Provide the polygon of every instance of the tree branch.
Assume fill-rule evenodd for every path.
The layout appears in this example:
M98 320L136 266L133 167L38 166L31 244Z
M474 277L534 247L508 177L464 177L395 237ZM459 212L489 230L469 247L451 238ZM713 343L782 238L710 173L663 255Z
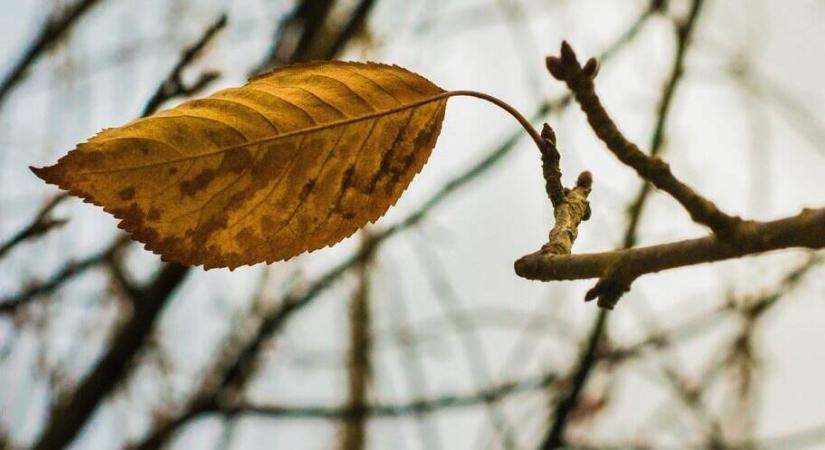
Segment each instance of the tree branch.
M59 204L68 197L66 194L60 194L49 201L42 207L28 225L26 226L4 243L0 244L0 259L8 252L16 246L28 240L37 238L66 223L66 219L55 219L51 217L52 210Z
M31 284L19 292L0 299L0 315L7 314L14 314L17 309L42 296L51 294L75 277L108 261L113 254L129 242L128 236L122 234L116 241L103 250L76 261L71 261L63 265L60 270L48 277L45 281Z
M675 94L684 73L684 63L688 48L690 47L693 30L705 0L694 0L686 20L676 26L676 51L668 80L665 85L662 97L658 106L656 122L650 144L650 157L657 157L663 148L664 144L665 129ZM634 246L636 242L636 233L643 209L652 186L650 182L645 181L640 188L636 196L628 208L629 221L624 240L624 247L629 248Z
M545 281L601 278L602 282L588 292L587 299L591 300L600 294L599 306L611 308L615 305L605 301L606 291L626 291L633 280L642 275L685 266L713 262L771 251L795 247L816 249L825 247L825 209L805 209L798 215L767 222L748 222L743 234L744 238L735 244L724 241L715 235L665 244L607 252L571 255L557 255L544 250L523 257L515 263L516 273L524 278Z
M204 31L198 41L183 51L175 65L162 83L157 88L143 109L140 117L145 117L153 113L165 102L173 98L183 95L191 95L199 91L220 75L216 72L210 71L200 74L199 79L189 86L184 83L182 77L183 70L190 65L212 39L227 23L227 14L222 14L217 20Z
M596 93L593 81L598 71L598 63L592 58L582 67L570 45L564 41L562 45L560 57L551 56L546 59L548 69L554 78L565 82L575 97L595 133L619 160L632 168L644 179L650 182L656 187L668 193L682 205L694 221L707 226L722 238L736 238L741 219L725 214L714 203L700 195L673 175L668 164L660 159L645 155L636 145L625 138L604 108Z
M575 371L572 377L571 388L556 405L553 414L553 423L548 431L542 446L544 448L556 448L564 444L566 427L596 364L596 350L601 343L605 334L609 318L607 309L601 309L589 333L587 344L580 354ZM704 0L693 0L687 19L677 28L677 51L674 59L670 77L667 82L659 107L651 143L651 155L656 156L664 141L664 134L675 91L682 77L685 57L692 33ZM643 205L647 199L650 183L644 182L642 191L629 210L629 220L625 231L624 248L629 248L635 246L635 239ZM647 17L656 12L664 10L665 2L652 0L643 17ZM598 69L597 65L588 69L595 75Z
M321 406L291 407L267 405L242 404L237 406L221 407L215 412L231 415L237 414L283 418L321 418L341 420L359 416L378 417L398 417L430 413L447 409L467 407L494 402L515 394L544 388L558 381L558 376L553 372L528 378L518 381L499 384L472 394L460 395L449 395L399 404L378 404L365 406L361 409L348 407L331 407Z
M264 319L253 338L249 340L235 358L233 364L218 375L220 388L195 399L177 415L154 430L141 441L127 447L134 450L149 450L161 448L177 431L191 420L213 408L215 397L226 390L227 385L236 389L244 384L265 341L278 332L291 315L310 303L358 264L363 255L359 251L321 276L301 294L294 293L287 296L279 310ZM512 153L523 136L523 130L514 133L479 159L466 170L448 181L415 211L399 222L375 233L372 244L377 248L394 235L417 225L435 208L448 199L455 193L488 172L507 156ZM632 25L603 55L606 60L613 55L638 32L643 22L649 17L649 13L644 13ZM535 122L552 110L563 108L569 104L571 97L566 94L555 101L543 101L530 117Z
M349 334L350 342L347 367L348 387L348 405L352 410L357 411L363 410L368 400L368 390L373 376L372 349L373 338L372 333L371 293L370 285L371 281L370 271L373 255L370 230L365 230L361 232L362 244L362 251L365 256L360 262L357 268L359 278L357 287L349 308ZM343 450L361 450L366 447L367 437L367 424L364 415L355 415L345 422L339 448Z
M128 374L128 366L144 345L154 328L155 323L164 307L190 271L189 267L173 264L164 264L154 278L145 286L139 288L130 286L124 291L129 295L133 309L130 319L119 329L105 353L65 401L55 405L45 426L33 449L38 450L61 450L71 443L103 401ZM179 62L158 90L160 97L152 96L143 113L148 115L169 96L183 94L181 89L164 90L163 86L174 80L225 23L226 19L223 14L219 20L209 27L195 45L184 50ZM114 250L110 249L99 262L108 261ZM118 266L113 266L114 274L121 273Z
M8 94L25 78L28 70L40 57L64 36L79 19L94 7L101 0L80 0L61 14L50 17L40 30L37 36L25 51L17 63L0 83L0 109Z
M50 419L32 450L58 450L66 447L77 435L101 402L115 387L127 373L129 364L142 347L167 301L183 279L189 269L183 266L169 264L164 267L151 284L141 290L139 301L133 302L133 315L126 324L118 330L106 352L72 393L66 401L57 404L51 412Z
M566 191L563 198L554 209L555 223L549 234L548 243L543 246L541 251L549 254L562 255L569 255L578 233L578 225L590 217L590 209L588 198L592 184L592 175L586 171L581 173L574 188Z

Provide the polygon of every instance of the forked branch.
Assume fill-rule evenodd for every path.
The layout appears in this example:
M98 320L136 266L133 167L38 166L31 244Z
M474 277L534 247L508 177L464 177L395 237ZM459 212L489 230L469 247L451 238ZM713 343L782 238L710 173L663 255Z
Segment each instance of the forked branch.
M585 65L581 66L572 48L565 41L562 45L560 57L551 56L546 59L547 67L553 77L566 83L585 114L592 129L599 138L620 161L634 169L642 178L650 182L656 187L668 193L682 205L694 221L707 226L718 235L731 238L742 219L724 213L711 201L705 198L674 176L668 164L659 158L647 156L632 142L625 137L603 107L596 93L593 81L598 71L598 63L594 58L590 58Z
M816 249L825 248L825 208L804 210L798 215L768 222L748 221L722 212L715 204L675 177L666 163L658 158L646 155L622 134L605 110L596 94L593 81L598 72L598 62L591 57L582 67L569 43L563 42L560 56L549 56L546 61L548 69L553 77L566 83L585 114L592 129L618 159L635 170L641 177L677 200L696 222L707 226L714 232L710 236L653 246L587 254L573 255L571 251L579 223L590 215L587 200L591 182L588 172L582 173L575 189L563 191L564 197L560 197L557 191L560 176L558 152L555 148L555 137L547 126L541 135L551 137L547 142L552 143L543 154L543 169L556 220L548 242L539 251L521 258L515 264L516 273L523 278L545 281L599 278L598 282L585 296L588 301L598 298L599 307L612 309L635 279L645 274L678 267L712 262L794 247Z
M713 235L705 237L658 245L606 252L571 255L559 255L544 249L521 258L515 264L516 273L524 278L545 281L600 278L602 280L586 294L589 301L599 296L599 307L612 308L620 295L630 287L630 283L641 275L684 266L713 262L776 250L796 247L815 249L825 248L825 208L803 210L799 215L768 222L749 222L749 237L742 245L729 243Z

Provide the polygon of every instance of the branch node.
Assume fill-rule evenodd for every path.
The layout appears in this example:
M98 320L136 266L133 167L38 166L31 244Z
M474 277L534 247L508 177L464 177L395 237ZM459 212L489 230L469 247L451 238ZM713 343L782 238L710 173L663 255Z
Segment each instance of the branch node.
M571 67L580 68L580 64L574 51L570 45L566 40L563 40L560 48L561 62L566 66Z
M616 277L606 277L598 280L594 287L587 291L585 295L585 301L588 302L598 298L597 305L601 308L609 310L613 309L623 295L630 290L633 279L626 280Z
M544 123L541 133L541 137L546 141L547 141L554 146L556 145L556 136L554 131L550 125L546 123Z
M595 79L598 74L600 67L598 62L595 58L591 57L587 61L582 69L583 75L591 79Z
M555 223L549 234L547 243L542 246L541 252L556 255L569 255L578 233L578 228L581 222L587 220L591 213L588 198L592 185L592 175L586 171L580 174L576 186L572 189L566 190L562 200L554 209Z
M623 135L605 109L595 91L593 79L598 71L598 62L594 59L590 58L583 69L580 65L574 51L567 42L563 42L559 57L550 56L546 60L548 69L553 77L565 82L579 104L595 134L620 161L635 170L639 176L648 181L657 188L670 194L690 215L693 220L708 227L721 239L736 237L738 225L741 219L724 213L714 203L674 176L668 164L660 159L646 155L632 142Z
M541 137L544 142L540 145L542 165L542 171L545 182L545 189L555 211L565 200L567 192L561 183L560 156L559 152L556 146L556 137L554 131L549 125L545 123L541 132Z
M564 65L559 58L552 56L546 57L546 66L548 70L554 78L560 81L565 81L566 77Z

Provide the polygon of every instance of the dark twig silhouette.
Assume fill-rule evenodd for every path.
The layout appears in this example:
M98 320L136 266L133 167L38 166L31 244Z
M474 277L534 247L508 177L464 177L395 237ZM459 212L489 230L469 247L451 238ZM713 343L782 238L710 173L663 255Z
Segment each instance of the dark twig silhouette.
M97 5L103 2L99 0L78 0L75 4L71 5L64 11L49 18L17 62L5 77L0 82L0 107L1 109L9 94L25 77L27 72L34 63L66 35L69 30Z

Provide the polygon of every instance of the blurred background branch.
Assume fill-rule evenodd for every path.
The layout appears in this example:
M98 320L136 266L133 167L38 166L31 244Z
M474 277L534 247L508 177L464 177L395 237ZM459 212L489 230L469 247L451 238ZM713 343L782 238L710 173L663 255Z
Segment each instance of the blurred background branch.
M813 25L825 12L820 6L745 0L640 0L626 3L519 0L459 1L341 0L108 2L75 0L8 9L0 21L10 35L1 46L0 131L0 363L0 449L125 448L503 448L649 449L654 448L824 448L821 380L825 355L818 343L823 317L822 252L799 251L640 278L617 312L596 311L581 302L587 283L527 283L512 274L511 261L545 237L553 218L532 143L499 116L460 102L450 104L445 127L431 162L394 209L368 232L335 247L269 266L210 272L165 263L132 244L98 211L37 184L25 168L51 159L90 134L216 88L240 85L246 77L290 63L321 59L375 60L405 66L450 89L477 89L508 100L535 123L549 122L557 134L565 187L583 170L593 170L592 215L579 232L574 253L660 244L699 232L668 200L614 161L573 108L573 96L548 76L540 58L553 53L563 38L600 60L599 93L623 132L652 156L667 154L683 179L733 214L772 220L821 203L822 58L816 57L823 31ZM758 125L739 123L759 112Z

